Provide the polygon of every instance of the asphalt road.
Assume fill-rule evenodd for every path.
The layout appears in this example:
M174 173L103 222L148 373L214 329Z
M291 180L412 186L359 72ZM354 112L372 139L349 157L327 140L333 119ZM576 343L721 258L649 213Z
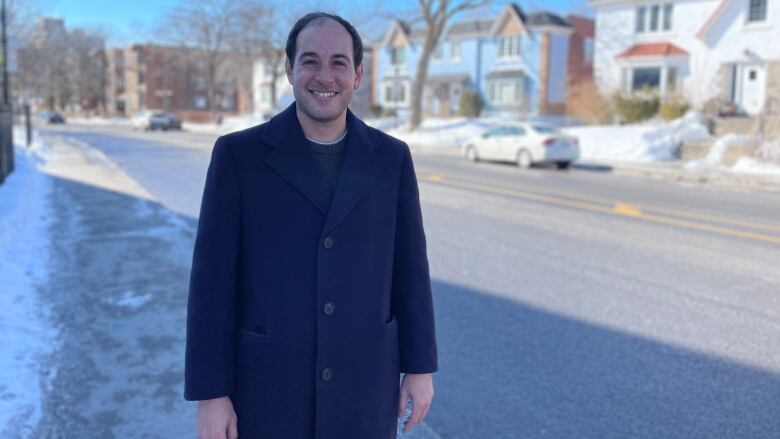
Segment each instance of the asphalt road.
M472 164L453 157L416 155L435 297L441 371L435 375L436 399L425 425L425 437L458 438L710 438L775 438L780 436L780 417L776 416L780 390L780 194L738 188L710 187L615 175L601 168L519 170L511 166L491 163ZM124 128L70 126L48 129L45 134L56 141L85 142L101 150L170 209L185 218L195 219L211 147L216 136L196 133L137 133Z

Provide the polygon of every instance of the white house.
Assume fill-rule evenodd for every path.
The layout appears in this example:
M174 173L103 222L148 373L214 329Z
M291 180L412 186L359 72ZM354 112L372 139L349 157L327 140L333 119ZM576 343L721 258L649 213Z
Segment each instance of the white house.
M638 91L645 87L657 88L662 97L680 95L695 106L701 106L712 99L735 103L738 110L751 115L761 112L765 104L780 105L780 0L590 0L590 4L596 9L596 26L594 74L600 89L605 93Z
M282 110L294 100L292 93L292 87L289 83L282 63L277 74L276 81L276 102L273 102L273 94L272 90L273 76L273 68L271 63L264 58L259 58L254 62L253 69L253 88L254 110L256 114L263 115L269 117L277 113L281 107Z

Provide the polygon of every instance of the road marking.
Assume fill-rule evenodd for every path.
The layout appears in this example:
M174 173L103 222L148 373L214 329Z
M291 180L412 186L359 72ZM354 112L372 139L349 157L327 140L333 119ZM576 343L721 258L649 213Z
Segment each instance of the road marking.
M427 180L444 185L487 192L538 201L545 203L622 216L628 216L644 221L660 223L737 237L773 243L780 244L780 237L751 232L720 226L693 222L687 220L647 214L640 209L641 204L631 204L611 201L608 205L602 205L592 202L576 200L570 200L553 196L473 182L472 181L441 177L436 179L431 179L435 174L429 174ZM726 218L707 215L707 220L725 223L729 223ZM595 199L600 197L595 197L584 195L582 199ZM607 199L602 198L599 200L603 203ZM665 209L656 209L657 212Z
M683 217L746 227L774 232L780 232L780 225L770 224L737 218L719 216L703 213L637 203L631 204L643 212L653 212L669 214ZM528 186L517 186L530 191L545 194L563 196L580 200L613 205L617 203L625 203L624 201L591 195L562 190L541 188ZM464 179L460 181L469 182Z
M615 213L626 216L636 217L640 217L642 214L641 210L634 205L631 204L618 202L614 205L613 209Z
M432 174L428 176L428 180L430 181L439 182L445 179L444 178L444 177L440 175L436 174Z

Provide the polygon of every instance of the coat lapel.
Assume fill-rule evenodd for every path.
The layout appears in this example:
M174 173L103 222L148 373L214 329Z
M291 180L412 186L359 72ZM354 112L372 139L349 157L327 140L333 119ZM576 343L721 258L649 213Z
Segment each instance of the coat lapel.
M348 132L346 149L335 193L330 203L330 194L313 159L297 117L295 102L270 121L262 140L276 148L266 158L267 164L299 191L321 211L326 217L323 233L329 232L341 221L368 192L385 165L385 160L374 150L380 141L368 128L368 127L348 110L347 119Z
M321 211L323 215L328 215L330 197L328 191L312 158L312 153L309 149L304 135L297 118L295 105L294 103L270 121L263 137L264 141L276 148L266 157L266 163L300 192Z
M347 125L348 129L346 150L333 200L325 222L323 233L327 233L335 227L358 203L369 191L386 164L385 160L376 151L379 140L362 121L356 117L348 109L347 114Z

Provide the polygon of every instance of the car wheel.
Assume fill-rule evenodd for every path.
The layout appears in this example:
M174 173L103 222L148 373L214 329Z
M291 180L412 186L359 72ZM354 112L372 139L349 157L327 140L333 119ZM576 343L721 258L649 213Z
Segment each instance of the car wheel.
M556 162L556 167L561 170L565 170L569 168L571 164L571 162L565 161L559 161L561 162Z
M466 156L467 160L471 162L477 162L479 161L479 157L475 146L471 145L467 147Z
M517 166L522 169L526 169L530 168L533 163L532 158L530 154L527 150L523 149L518 152L517 156L516 161Z

